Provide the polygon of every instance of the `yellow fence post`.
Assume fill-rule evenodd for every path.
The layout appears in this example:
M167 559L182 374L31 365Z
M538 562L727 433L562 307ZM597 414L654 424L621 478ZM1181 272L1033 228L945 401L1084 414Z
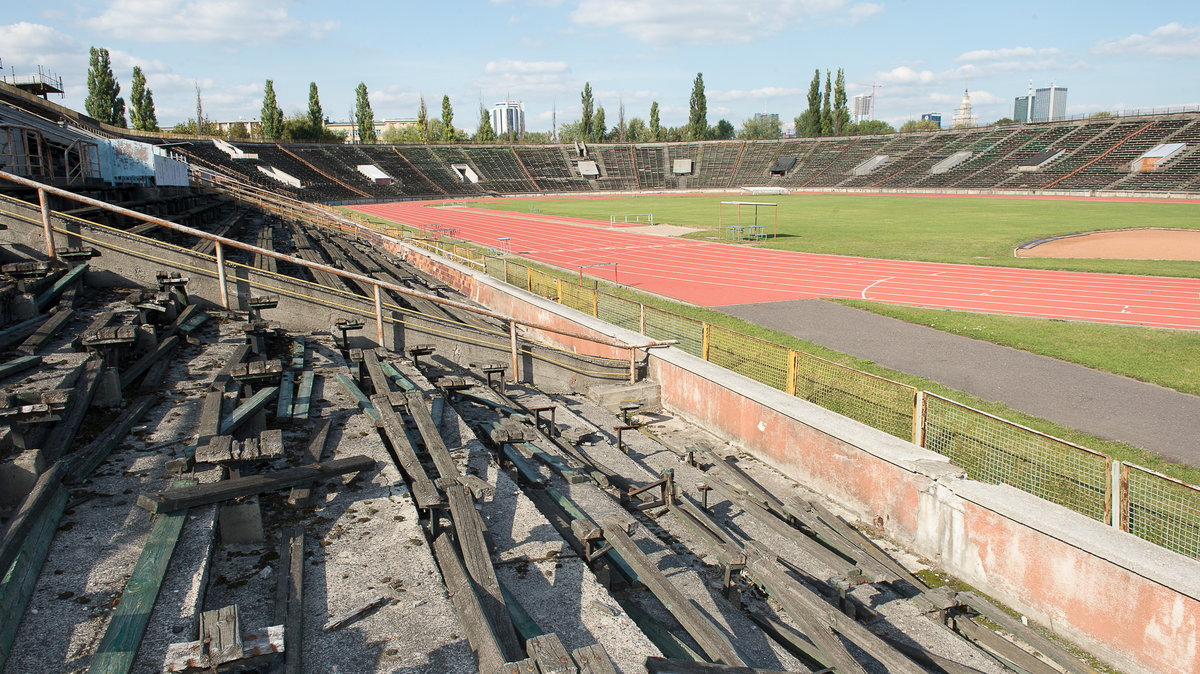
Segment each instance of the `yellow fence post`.
M556 277L555 282L556 291L555 302L562 304L562 279Z
M509 324L512 373L512 380L514 383L520 381L519 370L519 351L517 335L517 325L515 321L510 320Z
M639 318L640 334L646 335L646 307L644 303L639 303Z
M1129 467L1123 462L1118 462L1119 467L1117 473L1117 487L1114 491L1115 498L1119 500L1119 508L1114 511L1114 520L1121 531L1130 532L1130 527L1129 514L1130 510L1129 503Z
M786 386L786 393L792 396L796 396L796 381L798 370L799 353L795 350L789 348L788 361L788 372Z
M598 301L599 293L598 288L594 288L593 290L592 315L595 317L599 317L598 305Z
M710 338L710 324L706 323L702 323L702 335L701 356L703 360L707 361L709 360Z
M924 447L925 434L924 429L925 424L926 394L924 390L918 390L914 398L913 428L912 431L913 444Z

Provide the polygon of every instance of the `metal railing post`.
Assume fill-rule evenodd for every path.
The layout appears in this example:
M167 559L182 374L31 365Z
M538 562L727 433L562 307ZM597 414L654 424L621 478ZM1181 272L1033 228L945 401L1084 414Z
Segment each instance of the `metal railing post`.
M924 427L926 404L926 392L922 390L918 390L915 396L914 403L913 425L912 432L913 444L923 447L925 438Z
M520 381L519 370L519 350L517 336L517 323L511 319L509 322L510 341L511 357L511 364L514 383Z
M48 196L45 190L39 188L38 191L44 235L49 259L53 260L57 259L53 232L51 224Z
M1111 512L1109 518L1109 523L1112 527L1122 530L1127 530L1126 519L1123 515L1125 505L1122 500L1123 494L1122 486L1123 462L1114 459L1111 463L1110 478L1111 504Z
M220 299L222 307L227 310L231 310L226 283L226 275L224 249L221 241L215 241L215 250Z

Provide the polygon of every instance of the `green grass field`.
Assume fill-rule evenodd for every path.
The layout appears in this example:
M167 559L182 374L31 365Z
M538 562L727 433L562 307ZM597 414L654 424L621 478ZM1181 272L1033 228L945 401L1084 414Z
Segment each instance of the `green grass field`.
M1200 262L1170 261L1013 258L1014 247L1035 239L1082 232L1147 226L1200 229L1200 204L1081 201L1041 199L941 198L836 194L756 195L732 195L627 197L607 199L498 200L474 203L486 208L525 212L533 208L544 214L591 218L607 222L610 215L625 213L653 213L655 222L700 228L688 238L718 238L718 202L738 200L778 203L779 238L755 244L765 247L808 252L955 263L1172 276L1200 276ZM773 209L760 209L759 220L769 233L774 225ZM733 224L734 212L726 205L725 224ZM753 219L752 211L743 208L743 224Z

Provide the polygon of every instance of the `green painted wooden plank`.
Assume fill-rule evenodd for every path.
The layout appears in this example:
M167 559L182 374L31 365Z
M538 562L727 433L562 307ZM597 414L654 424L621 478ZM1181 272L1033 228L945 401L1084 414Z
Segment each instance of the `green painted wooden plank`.
M279 392L279 387L274 386L264 388L242 403L233 411L228 419L222 422L219 432L220 435L231 434L251 417L266 406Z
M2 670L9 655L28 602L33 592L44 561L65 508L67 493L65 489L58 488L49 503L27 535L14 561L6 573L0 586L0 670Z
M195 330L205 323L212 316L200 310L196 310L191 317L186 320L179 327L179 331L185 334L188 334Z
M293 338L291 368L295 370L303 370L305 363L306 344L304 336L298 336Z
M72 268L50 287L36 298L36 305L39 311L43 311L49 306L54 303L67 287L88 270L88 263L83 263Z
M384 360L380 360L380 366L387 375L399 386L406 392L416 391L420 389L415 384L403 374L391 363Z
M129 672L147 625L164 577L187 515L186 510L157 515L141 554L121 595L120 602L114 610L106 630L89 665L89 674L123 674ZM178 488L195 484L193 480L176 480L172 486Z
M293 418L301 420L308 418L311 401L312 392L315 380L315 373L310 370L302 373L298 391L293 401L292 410Z
M13 359L0 365L0 378L4 378L35 366L42 362L42 357L35 355L28 355Z
M4 348L22 341L30 335L45 321L49 319L49 314L39 314L35 316L0 330L0 348Z
M295 371L291 370L287 370L282 373L280 385L280 391L277 403L276 414L276 419L291 418L293 413L294 389Z
M379 415L374 406L370 400L350 377L344 374L338 373L335 378L347 393L354 398L359 407L369 416L376 421L380 419Z

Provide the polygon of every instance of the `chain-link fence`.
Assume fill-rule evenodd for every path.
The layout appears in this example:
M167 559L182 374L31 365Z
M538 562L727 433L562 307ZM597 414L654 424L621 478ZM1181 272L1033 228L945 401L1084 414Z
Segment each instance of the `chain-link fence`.
M1136 465L1122 463L1120 475L1120 524L1122 529L1144 539L1193 558L1200 558L1200 488Z
M654 339L678 339L677 347L695 356L702 357L703 343L704 323L699 321L651 307L647 305L644 309L645 319L645 334Z
M639 303L604 293L598 295L598 318L605 321L623 328L640 332L641 307Z
M716 326L709 325L705 359L711 362L782 391L788 391L787 379L790 350L782 346Z
M794 367L794 395L905 440L911 440L913 433L913 419L917 392L916 388L863 372L802 352L796 352Z
M1102 454L1016 424L935 395L926 393L925 398L923 446L948 457L972 479L993 484L1007 484L1106 523L1110 523L1111 492L1110 459Z

